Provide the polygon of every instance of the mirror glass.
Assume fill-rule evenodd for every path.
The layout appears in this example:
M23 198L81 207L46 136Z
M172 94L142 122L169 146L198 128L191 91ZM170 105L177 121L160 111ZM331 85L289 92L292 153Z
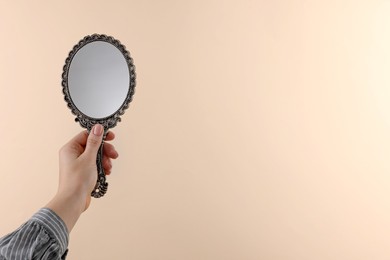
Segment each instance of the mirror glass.
M69 68L68 77L68 85L70 97L74 104L80 112L89 117L97 119L108 117L116 112L123 104L129 92L130 79L129 68L125 58L121 51L113 45L107 42L101 41L95 41L87 44L77 51L72 60Z

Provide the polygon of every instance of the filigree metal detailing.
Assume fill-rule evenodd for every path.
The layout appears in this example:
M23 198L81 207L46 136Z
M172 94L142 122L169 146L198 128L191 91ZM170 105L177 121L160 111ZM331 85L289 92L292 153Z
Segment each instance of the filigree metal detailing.
M125 46L113 37L102 34L95 34L86 36L73 47L65 61L65 65L63 66L62 81L62 91L68 107L75 116L76 116L75 121L80 123L78 124L90 131L95 124L101 124L104 128L104 138L109 129L115 127L117 123L121 121L120 116L124 114L125 111L129 106L135 91L136 79L135 67L133 63L133 59L130 57L130 53L126 50ZM69 68L74 57L81 48L87 44L96 41L103 41L113 45L121 51L127 63L130 77L129 86L129 90L125 99L125 100L121 106L116 112L109 116L104 118L99 118L99 119L90 117L81 112L76 106L72 100L69 92L68 79ZM97 158L98 178L94 191L92 191L91 196L98 198L103 196L106 193L108 185L102 164L103 154L103 143L99 150Z
M92 197L98 198L102 197L107 192L108 184L106 181L106 178L103 166L102 167L103 152L103 148L104 144L103 142L100 146L97 156L97 171L98 173L97 182L94 189L91 194Z

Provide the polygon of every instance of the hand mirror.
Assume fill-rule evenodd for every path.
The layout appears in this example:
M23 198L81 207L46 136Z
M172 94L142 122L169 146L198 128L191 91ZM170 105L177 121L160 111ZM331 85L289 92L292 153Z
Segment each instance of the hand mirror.
M108 185L102 164L104 139L109 129L115 127L120 118L128 107L134 93L136 75L133 61L125 47L117 40L110 36L95 34L85 37L76 44L70 52L65 61L62 76L62 83L64 98L72 112L76 117L75 121L80 123L80 125L90 131L93 126L98 123L104 126L104 137L97 156L97 172L98 176L97 183L90 196L97 198L102 197L106 193Z

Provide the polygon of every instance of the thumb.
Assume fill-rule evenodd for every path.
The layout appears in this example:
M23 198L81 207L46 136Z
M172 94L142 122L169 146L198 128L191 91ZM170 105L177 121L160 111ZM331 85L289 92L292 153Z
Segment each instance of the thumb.
M104 129L102 125L98 124L94 125L90 132L88 137L86 146L85 151L84 153L88 156L96 157L97 155L98 150L102 142L103 132Z

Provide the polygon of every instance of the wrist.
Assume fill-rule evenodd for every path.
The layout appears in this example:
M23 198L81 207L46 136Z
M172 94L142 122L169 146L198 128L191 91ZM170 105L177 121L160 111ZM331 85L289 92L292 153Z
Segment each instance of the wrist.
M62 192L59 191L53 198L46 206L55 212L63 220L67 227L69 233L73 228L78 219L85 209L86 197L82 193L78 193Z

